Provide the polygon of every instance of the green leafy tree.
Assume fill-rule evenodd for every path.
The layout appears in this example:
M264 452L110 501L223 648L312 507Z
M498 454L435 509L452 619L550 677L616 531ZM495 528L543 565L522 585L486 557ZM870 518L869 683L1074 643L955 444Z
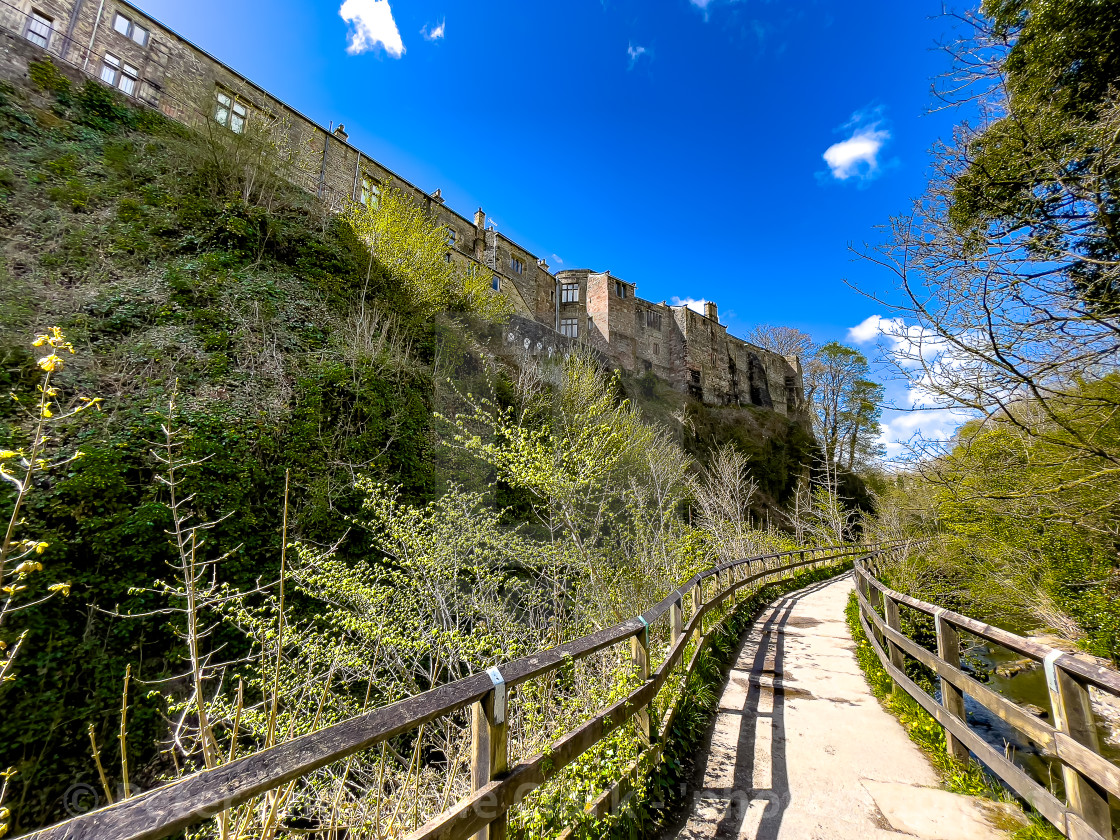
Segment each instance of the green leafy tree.
M1116 81L1120 76L1120 5L1111 0L989 0L982 5L982 17L972 18L977 34L962 55L965 72L976 76L981 52L990 60L976 80L980 84L997 80L993 100L1001 106L996 118L965 140L963 164L954 182L950 218L963 233L974 234L992 228L1020 237L1022 247L1036 260L1053 260L1055 268L1092 307L1115 314L1120 300L1115 271L1120 255L1119 209L1114 199L1120 176L1116 155Z
M808 399L812 408L814 431L822 447L825 459L830 468L845 467L850 470L880 452L876 441L879 434L883 387L867 379L871 369L867 359L860 351L836 342L831 342L820 347L807 364Z
M1083 644L1096 654L1120 659L1120 574L1115 548L1120 536L1120 502L1114 481L1101 481L1099 463L1089 457L1071 458L1066 448L1001 416L966 424L947 454L922 464L920 470L893 477L881 498L874 533L883 537L938 536L892 572L892 580L905 590L990 620L1010 623L1021 630L1053 632ZM1088 394L1053 402L1051 408L1066 424L1090 426L1106 445L1120 444L1120 421L1115 414L1104 424L1082 412L1081 401ZM1025 425L1040 426L1050 421L1037 405L1024 400L1013 408ZM1107 381L1084 386L1089 392L1115 383L1116 374Z
M843 448L847 461L846 466L849 472L861 466L868 466L884 454L884 448L878 439L881 426L882 405L885 391L884 386L867 379L860 379L852 383L845 410L841 419Z
M490 399L467 396L469 408L455 419L454 443L492 467L503 481L528 493L534 502L534 515L553 545L564 551L570 564L554 583L559 593L578 581L587 583L581 603L585 618L598 627L623 619L636 603L648 602L680 575L679 559L671 549L680 538L680 522L675 510L687 494L686 477L691 461L665 430L645 420L638 409L626 400L618 400L618 381L601 371L593 360L574 354L553 370L540 370L541 378L525 380L515 405L504 406Z
M1120 214L1120 107L1116 83L1120 75L1120 5L1114 0L985 0L979 11L962 16L970 36L950 48L956 62L945 97L979 104L980 123L959 126L952 143L935 150L934 178L909 215L892 220L890 240L867 255L896 274L904 301L887 325L898 370L932 405L962 409L976 417L950 442L919 444L914 473L887 492L888 506L905 507L906 498L929 501L921 515L889 513L889 531L905 521L942 535L898 576L973 613L1030 627L1048 627L1116 657L1116 482L1120 472L1120 441L1115 426L1120 404Z
M382 188L378 202L366 204L352 201L345 211L345 217L355 233L370 248L371 254L393 278L402 283L422 318L444 312L472 313L490 320L502 320L512 313L511 305L505 296L491 288L490 275L473 262L465 265L457 259L448 260L447 231L396 186Z

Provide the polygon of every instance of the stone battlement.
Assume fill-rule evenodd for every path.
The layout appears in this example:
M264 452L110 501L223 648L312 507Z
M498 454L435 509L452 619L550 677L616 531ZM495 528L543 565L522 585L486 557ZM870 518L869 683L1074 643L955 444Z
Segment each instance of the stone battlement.
M48 53L65 71L88 75L175 120L194 125L211 119L238 133L254 120L280 118L296 160L294 179L336 210L350 200L373 202L381 189L389 183L405 192L448 230L448 259L476 263L492 274L495 286L509 297L518 316L535 322L551 335L548 346L588 344L616 366L635 374L652 373L706 403L759 405L792 417L801 414L804 400L800 360L774 354L728 334L712 302L702 315L686 307L646 301L636 296L637 287L609 273L582 269L551 272L546 262L486 225L486 215L481 208L469 219L445 205L439 190L427 193L350 145L343 126L324 128L124 0L0 0L0 78L26 86L30 62Z

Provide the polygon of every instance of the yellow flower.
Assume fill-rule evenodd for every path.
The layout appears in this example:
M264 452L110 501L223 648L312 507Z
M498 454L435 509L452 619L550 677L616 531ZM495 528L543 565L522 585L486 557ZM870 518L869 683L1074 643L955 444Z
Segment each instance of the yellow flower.
M64 596L68 596L70 593L71 584L67 582L68 583L60 583L54 584L48 587L48 590L52 592L61 592Z
M38 362L39 367L48 372L52 372L56 370L60 370L63 366L63 362L62 358L53 353L50 355L39 359Z
M53 417L53 413L48 406L44 405L42 408L42 416L45 418L49 418Z
M15 574L20 575L24 575L39 571L42 571L43 567L42 563L35 561L24 561L15 568Z
M19 453L15 451L11 450L4 449L0 451L0 459L6 459L16 457Z
M41 541L35 545L35 552L40 555L44 553L47 548L49 547L49 543Z

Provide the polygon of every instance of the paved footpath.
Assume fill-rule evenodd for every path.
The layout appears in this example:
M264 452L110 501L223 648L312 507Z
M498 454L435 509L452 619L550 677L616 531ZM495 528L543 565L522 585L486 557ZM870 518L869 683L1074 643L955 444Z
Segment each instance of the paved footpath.
M990 826L981 801L938 789L938 777L926 757L872 695L853 655L855 647L842 613L853 585L849 575L786 595L763 612L749 632L730 673L706 746L697 761L692 809L684 823L661 836L681 840L744 838L765 840L883 840L916 836L930 840L993 840L1006 836Z

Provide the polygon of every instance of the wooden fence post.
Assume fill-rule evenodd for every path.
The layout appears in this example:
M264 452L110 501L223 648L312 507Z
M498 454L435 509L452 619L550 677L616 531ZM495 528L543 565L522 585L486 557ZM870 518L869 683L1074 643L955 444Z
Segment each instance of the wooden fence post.
M679 639L683 631L683 607L681 598L679 597L670 604L670 624L671 644L675 644Z
M648 623L643 617L639 616L644 628L636 635L631 637L632 659L637 670L639 679L644 683L650 679L649 632ZM635 716L635 721L639 732L639 736L646 745L651 744L654 736L651 720L650 706L646 705L639 708Z
M504 679L496 666L487 670L494 687L482 701L475 703L472 709L472 747L471 770L472 790L476 792L507 770L508 750L507 690ZM475 835L473 840L506 840L507 814L503 813ZM488 807L483 803L480 808Z
M1094 752L1101 753L1092 710L1088 689L1055 662L1063 653L1056 650L1046 656L1043 663L1055 727ZM1099 834L1105 837L1112 837L1111 820L1107 792L1063 762L1062 772L1069 807Z
M959 633L950 623L943 618L944 608L937 608L934 615L938 655L940 659L955 668L960 669L960 652ZM951 714L962 722L967 722L963 692L943 677L940 680L941 698L941 705ZM967 764L969 757L969 749L946 727L944 731L947 751L952 758Z
M888 597L885 593L881 593L883 602L885 622L888 627L901 633L900 618L898 604L893 598ZM890 660L891 664L900 669L904 669L904 661L901 649L887 637L887 642ZM893 690L895 694L901 693L903 690L896 680Z
M692 617L698 615L703 605L703 578L697 582L692 591ZM703 619L701 621L698 628L700 636L704 635Z

